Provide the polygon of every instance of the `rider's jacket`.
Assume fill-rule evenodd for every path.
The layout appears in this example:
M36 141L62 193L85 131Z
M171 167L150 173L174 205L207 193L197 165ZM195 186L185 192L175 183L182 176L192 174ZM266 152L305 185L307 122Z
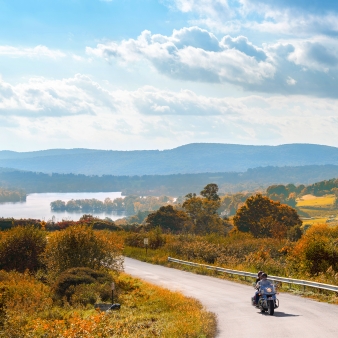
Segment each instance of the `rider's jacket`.
M257 289L260 289L261 286L267 286L272 284L271 281L270 281L267 279L263 280L265 279L263 279L259 281L256 286Z

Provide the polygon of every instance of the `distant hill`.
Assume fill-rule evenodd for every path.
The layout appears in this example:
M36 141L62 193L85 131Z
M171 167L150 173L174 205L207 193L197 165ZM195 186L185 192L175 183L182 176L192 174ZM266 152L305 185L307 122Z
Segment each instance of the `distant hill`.
M70 173L90 175L163 175L192 173L243 172L251 168L271 166L280 167L288 166L325 165L329 164L338 165L338 148L311 144L292 144L276 146L253 146L226 144L201 144L190 144L169 150L119 151L113 151L82 149L59 149L30 152L24 152L0 151L0 167L6 167L36 172L51 173Z
M101 192L120 191L125 195L135 194L136 195L153 195L158 196L162 195L179 196L185 195L190 192L199 193L206 184L211 183L215 183L219 185L220 191L224 193L246 191L253 191L259 189L264 189L273 184L285 184L294 183L295 185L304 184L308 185L313 183L338 177L338 165L315 165L311 166L287 167L269 167L250 169L242 173L228 172L189 174L157 175L131 176L115 176L107 175L99 176L93 175L89 176L78 174L51 174L39 173L0 168L0 187L15 189L23 189L28 193L57 192Z

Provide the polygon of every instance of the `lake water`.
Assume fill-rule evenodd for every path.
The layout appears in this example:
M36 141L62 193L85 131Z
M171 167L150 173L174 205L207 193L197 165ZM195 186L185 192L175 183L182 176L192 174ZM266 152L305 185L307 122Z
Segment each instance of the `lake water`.
M61 221L62 219L73 220L77 220L84 214L81 212L66 212L68 211L55 212L50 209L50 202L57 200L62 200L66 202L72 199L92 199L94 198L102 201L109 196L112 200L121 196L121 192L107 192L89 193L85 193L36 193L27 195L27 199L26 202L14 203L6 203L0 204L0 217L12 217L17 219L24 218L29 218L45 220L45 221L50 220L54 217L54 221ZM96 216L102 218L108 217L114 220L124 217L124 213L110 213L102 212L100 213L90 213Z

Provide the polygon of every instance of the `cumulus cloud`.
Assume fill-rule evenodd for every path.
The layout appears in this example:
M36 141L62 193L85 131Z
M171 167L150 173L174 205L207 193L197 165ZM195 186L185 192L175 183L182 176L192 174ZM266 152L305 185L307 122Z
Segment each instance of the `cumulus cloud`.
M20 83L16 85L12 85L0 79L0 115L23 116L59 116L85 114L96 114L102 106L113 111L115 108L115 99L104 89L88 77L83 75L77 75L73 78L58 80L50 80L40 77L30 79L27 83Z
M335 38L317 36L307 39L286 39L273 43L256 46L245 36L232 37L227 35L220 39L210 32L197 27L192 27L175 30L171 36L152 34L148 31L144 31L137 39L132 39L98 44L95 48L87 47L87 53L92 56L102 57L109 62L117 61L127 65L138 61L145 60L158 72L174 79L189 81L235 84L246 90L254 91L289 94L307 94L319 96L338 96L338 92L334 89L338 84L338 44Z
M52 50L45 46L39 45L40 46L32 47L24 47L4 46L0 46L0 55L14 57L24 57L35 58L44 57L48 58L55 59L61 58L66 56L66 54L58 50Z
M304 35L319 34L337 35L338 31L338 6L335 1L325 0L321 1L291 0L230 0L172 0L168 2L178 10L184 13L190 13L195 16L189 23L206 27L216 32L230 33L231 32L238 32L244 29L255 30L272 34Z
M145 59L156 69L161 73L174 78L194 81L213 82L228 82L236 84L252 83L262 83L264 79L273 77L275 70L273 63L265 61L266 57L263 51L249 43L245 38L232 39L227 37L220 41L211 33L197 27L191 27L172 32L172 36L166 36L157 34L153 35L148 31L144 31L137 39L124 40L119 43L113 42L102 44L98 44L96 48L87 47L87 54L102 57L109 61L115 58L124 62L132 62Z

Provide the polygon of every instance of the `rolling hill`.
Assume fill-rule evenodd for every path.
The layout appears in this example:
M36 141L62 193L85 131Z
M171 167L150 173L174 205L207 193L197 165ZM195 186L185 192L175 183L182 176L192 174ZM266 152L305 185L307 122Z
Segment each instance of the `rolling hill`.
M260 146L225 144L215 144L195 143L168 150L121 151L80 149L58 149L29 152L0 151L0 167L4 167L43 173L69 173L91 175L113 175L118 176L125 175L129 176L136 175L160 175L227 172L244 172L251 168L271 166L280 167L288 166L323 165L338 165L338 148L312 144L291 144L276 146Z

